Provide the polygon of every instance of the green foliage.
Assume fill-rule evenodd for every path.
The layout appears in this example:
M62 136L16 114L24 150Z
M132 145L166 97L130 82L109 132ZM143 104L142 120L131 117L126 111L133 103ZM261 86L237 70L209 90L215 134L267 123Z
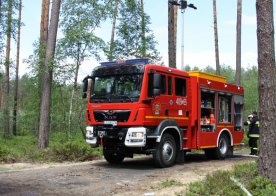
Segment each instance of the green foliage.
M101 151L100 149L95 150L93 149L87 144L83 141L68 141L62 144L60 142L59 144L55 144L52 149L53 155L57 161L79 161L90 160L95 159L96 156L100 157Z
M258 68L255 66L252 67L247 69L246 70L242 69L241 81L241 85L244 87L245 91L245 114L246 116L252 112L253 111L257 111L259 110L259 106L258 87Z
M38 89L39 87L36 78L30 77L26 75L24 75L20 78L19 83L19 90L18 95L19 93L18 108L17 122L18 134L21 135L25 135L29 133L36 133L38 118L38 113L37 115L39 103L38 100L39 100Z
M272 182L267 179L260 176L258 176L257 166L256 161L252 163L240 164L235 166L233 173L235 177L239 179L240 182L242 182L252 195L268 195L266 196L275 195L276 193L276 186L275 182L274 185Z
M25 75L20 78L19 83L19 91L18 110L18 114L17 125L18 129L17 133L21 136L28 135L37 135L38 121L39 101L39 97L38 93L39 87L37 76L32 77ZM69 107L72 87L61 83L53 82L52 87L51 119L51 124L50 131L53 132L62 131L66 132L68 129ZM76 92L78 94L73 102L76 106L73 112L75 113L72 119L72 123L73 137L75 132L79 132L80 128L83 129L85 125L84 123L85 117L85 110L86 102L81 99L79 90ZM0 122L2 122L2 115L0 112ZM0 123L0 129L2 124Z
M83 140L81 134L75 134L73 140L68 140L65 133L56 133L50 135L50 147L45 150L39 150L37 142L37 138L30 134L22 136L11 137L5 140L0 138L0 162L17 162L21 161L32 162L36 162L55 161L53 162L62 161L80 161L91 160L96 159L101 156L102 152L101 148L93 149Z
M64 37L59 40L59 53L62 55L63 59L73 59L75 63L82 62L85 58L89 57L93 57L99 60L100 58L99 54L105 47L104 41L100 37L95 36L94 32L96 28L100 26L100 22L104 21L106 17L105 12L104 5L99 2L101 1L91 0L67 0L62 4L61 19L60 25L63 33Z
M9 149L7 145L3 144L1 145L0 146L0 162L13 162L14 160L14 158L13 158Z
M173 186L179 186L184 185L182 183L174 179L167 179L165 180L160 183L160 187L163 188L165 188Z
M242 195L247 195L242 192L242 190L237 186L236 186L234 182L230 181L230 173L226 171L218 171L211 174L207 175L203 182L197 182L193 183L189 186L189 190L187 194L187 196L192 195L227 195L232 196L237 195L235 196Z
M117 39L115 40L114 47L114 55L113 53L115 59L134 58L139 58L146 57L158 61L160 60L159 54L156 48L157 42L153 39L155 39L153 34L149 27L150 21L149 16L145 13L141 13L142 7L140 1L130 0L120 4L119 12L119 24L116 29L116 35ZM145 46L143 45L142 34L142 14L144 14L145 39Z
M258 176L257 167L255 162L250 163L240 164L235 166L233 171L219 171L212 174L207 175L205 179L201 182L195 182L190 184L187 191L186 195L232 195L246 195L234 182L229 179L232 175L238 181L243 184L248 191L253 195L267 195L267 196L276 194L276 184L262 177Z
M0 139L0 146L1 150L0 157L0 161L9 162L20 161L24 161L33 160L37 153L35 152L39 150L36 147L36 140L34 136L33 136L27 135L29 136L20 136L14 137L14 136L4 140L5 139Z
M276 195L276 184L272 184L269 180L260 176L258 176L254 178L252 182L252 188L250 189L253 189L252 195L257 196L261 195L264 196L269 196Z

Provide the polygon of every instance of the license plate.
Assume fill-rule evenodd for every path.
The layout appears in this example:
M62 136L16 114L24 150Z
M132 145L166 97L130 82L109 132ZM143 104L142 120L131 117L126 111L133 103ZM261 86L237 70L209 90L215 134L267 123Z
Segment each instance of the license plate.
M104 131L98 131L98 136L102 137L106 135L106 132Z
M116 126L117 125L117 121L104 121L104 125L105 124Z

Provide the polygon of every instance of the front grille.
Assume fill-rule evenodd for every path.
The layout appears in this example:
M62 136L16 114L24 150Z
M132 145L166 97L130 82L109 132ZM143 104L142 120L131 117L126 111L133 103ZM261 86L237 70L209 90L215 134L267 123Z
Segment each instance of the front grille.
M123 122L127 122L129 118L131 111L129 110L98 110L93 112L94 116L96 122L111 121Z

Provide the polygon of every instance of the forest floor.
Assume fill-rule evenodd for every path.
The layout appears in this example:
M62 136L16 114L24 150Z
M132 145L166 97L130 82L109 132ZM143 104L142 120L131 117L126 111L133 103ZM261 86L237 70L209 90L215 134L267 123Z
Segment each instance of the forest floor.
M126 159L122 164L116 165L110 165L104 160L97 160L88 162L74 163L50 163L36 164L26 163L4 164L0 165L0 195L14 196L21 195L27 196L46 195L118 195L126 196L130 195L183 195L185 192L189 183L203 179L206 175L218 170L231 170L234 165L247 162L254 161L256 158L247 156L245 152L238 150L233 157L223 160L209 160L205 158L204 154L187 154L185 163L179 164L172 167L163 169L155 168L151 156L137 157L133 159Z

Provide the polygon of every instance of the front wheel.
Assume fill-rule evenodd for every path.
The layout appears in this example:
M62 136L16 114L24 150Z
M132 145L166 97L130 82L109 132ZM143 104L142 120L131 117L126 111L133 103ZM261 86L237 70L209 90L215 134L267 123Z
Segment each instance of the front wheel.
M161 139L161 141L157 144L156 148L156 152L153 154L153 158L156 165L157 166L162 168L167 167L169 167L175 164L176 156L176 143L172 135L168 134L164 134Z
M125 158L124 154L119 153L111 152L104 150L103 149L103 153L105 160L106 158L106 161L112 164L117 164L121 163L124 159Z

